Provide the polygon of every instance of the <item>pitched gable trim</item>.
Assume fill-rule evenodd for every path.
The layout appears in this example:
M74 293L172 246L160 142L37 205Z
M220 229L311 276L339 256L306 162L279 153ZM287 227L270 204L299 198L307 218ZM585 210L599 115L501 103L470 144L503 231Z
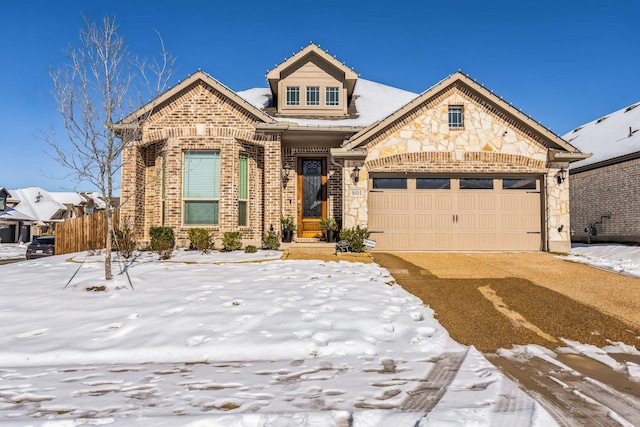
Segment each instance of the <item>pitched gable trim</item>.
M347 83L348 96L351 96L359 74L341 62L317 45L311 42L305 47L298 51L271 70L267 72L266 77L269 83L272 93L277 96L278 94L278 86L277 82L281 79L282 73L287 69L308 55L315 54L345 75L344 78Z
M411 114L416 110L436 98L450 88L456 86L470 96L475 96L477 101L482 103L486 108L490 108L496 113L500 113L504 119L516 125L520 122L528 130L527 134L549 148L555 148L573 153L580 153L580 151L551 131L496 95L480 84L463 73L458 71L437 83L410 102L379 122L373 124L356 135L347 142L344 147L348 149L361 145L386 129L394 123ZM488 104L487 101L496 105ZM463 90L468 87L468 91Z
M186 79L180 82L137 110L118 122L115 126L124 128L136 122L143 116L155 110L182 92L201 81L210 86L237 105L255 117L257 120L265 122L274 122L273 118L264 112L242 98L229 88L224 85L217 80L201 70L200 69Z

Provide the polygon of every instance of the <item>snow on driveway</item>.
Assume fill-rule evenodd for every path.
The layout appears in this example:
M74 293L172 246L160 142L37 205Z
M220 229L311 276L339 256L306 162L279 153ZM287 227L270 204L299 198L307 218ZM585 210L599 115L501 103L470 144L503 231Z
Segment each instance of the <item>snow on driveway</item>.
M260 251L256 254L178 252L170 262L160 262L152 254L143 254L127 269L130 280L114 265L115 279L108 283L101 279L104 268L100 258L82 254L58 256L0 266L0 424L13 425L71 426L87 424L177 426L194 425L257 426L415 426L447 425L470 426L516 425L556 426L550 416L497 370L477 351L454 342L422 302L396 285L388 272L375 264L280 260L277 251Z

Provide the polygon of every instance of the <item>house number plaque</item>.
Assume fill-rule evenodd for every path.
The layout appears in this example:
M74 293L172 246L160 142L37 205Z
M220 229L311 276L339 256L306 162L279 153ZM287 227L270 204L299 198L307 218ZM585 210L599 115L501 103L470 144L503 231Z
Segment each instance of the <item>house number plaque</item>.
M362 189L351 189L350 192L350 196L353 197L363 197L364 195L364 190Z

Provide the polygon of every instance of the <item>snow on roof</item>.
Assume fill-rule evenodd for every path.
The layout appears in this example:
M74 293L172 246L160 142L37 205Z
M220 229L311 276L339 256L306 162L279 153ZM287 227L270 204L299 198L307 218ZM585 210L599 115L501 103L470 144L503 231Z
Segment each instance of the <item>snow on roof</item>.
M86 204L87 200L80 194L76 192L50 192L50 193L54 200L60 203L64 204L68 204L76 206Z
M640 151L640 107L640 103L636 103L583 125L564 135L564 139L585 153L593 153L593 157L573 163L570 168L582 167Z
M97 192L88 192L83 194L87 197L91 198L94 202L95 207L100 210L102 209L106 209L106 202L101 198L101 194Z
M39 187L29 187L22 189L15 189L9 191L13 199L20 201L14 208L16 210L30 217L40 221L48 221L60 210L67 211L66 207L61 203L55 200L51 193Z
M34 221L35 219L26 214L23 213L12 208L7 206L4 211L0 212L0 220L17 221Z
M360 78L356 84L353 95L356 99L356 109L359 115L357 118L349 119L326 120L320 119L274 118L274 120L292 122L302 125L329 126L368 126L376 121L383 119L414 99L418 94ZM269 88L255 88L242 91L236 93L248 102L260 109L264 109L269 103L270 92Z

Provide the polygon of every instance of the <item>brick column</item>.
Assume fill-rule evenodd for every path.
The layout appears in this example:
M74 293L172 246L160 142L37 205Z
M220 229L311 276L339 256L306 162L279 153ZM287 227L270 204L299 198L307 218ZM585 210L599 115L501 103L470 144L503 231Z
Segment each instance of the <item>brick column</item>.
M262 233L269 231L271 224L276 232L280 232L281 205L282 201L281 182L282 173L281 150L281 144L280 135L276 135L272 141L265 141L264 190L264 195L263 228Z

